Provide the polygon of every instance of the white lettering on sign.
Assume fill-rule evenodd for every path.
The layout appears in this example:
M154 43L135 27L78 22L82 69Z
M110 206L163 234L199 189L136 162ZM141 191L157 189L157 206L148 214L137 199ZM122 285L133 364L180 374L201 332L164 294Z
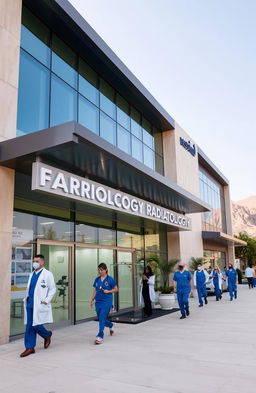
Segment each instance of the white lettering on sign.
M40 162L35 162L32 168L32 190L35 190L68 198L108 208L153 220L184 229L190 230L191 226L191 220L184 215L172 211L141 199L92 181L58 169L44 164Z

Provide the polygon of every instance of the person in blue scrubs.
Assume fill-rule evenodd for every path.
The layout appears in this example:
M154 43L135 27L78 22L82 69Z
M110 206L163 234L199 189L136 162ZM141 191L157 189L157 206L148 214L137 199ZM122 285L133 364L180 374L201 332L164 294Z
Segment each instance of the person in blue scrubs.
M110 335L112 336L114 332L113 327L113 323L107 319L108 315L113 304L113 295L111 294L118 292L118 288L116 282L112 277L108 275L108 271L107 267L105 263L100 263L98 267L99 276L95 280L93 286L94 287L91 300L91 306L92 308L95 300L95 307L97 315L99 322L99 330L95 340L95 344L102 344L104 337L104 328L107 327L110 329Z
M232 264L231 263L228 265L228 269L225 273L228 279L228 285L230 297L230 301L234 300L233 299L233 298L237 299L237 273Z
M207 297L206 282L208 281L209 277L209 275L206 270L204 270L202 265L200 262L197 266L197 271L194 272L194 285L197 290L199 303L199 307L203 307L203 297L206 305L208 302Z
M189 302L188 298L191 291L191 285L192 277L189 271L185 270L185 265L183 262L179 262L178 267L178 271L176 271L173 278L174 282L174 292L178 291L177 292L177 296L178 302L180 309L181 315L180 319L183 319L190 315L189 306Z
M213 283L216 299L216 301L219 301L221 298L222 300L222 291L220 286L220 282L222 282L222 274L218 266L215 266L212 271L211 274L211 278L213 279Z

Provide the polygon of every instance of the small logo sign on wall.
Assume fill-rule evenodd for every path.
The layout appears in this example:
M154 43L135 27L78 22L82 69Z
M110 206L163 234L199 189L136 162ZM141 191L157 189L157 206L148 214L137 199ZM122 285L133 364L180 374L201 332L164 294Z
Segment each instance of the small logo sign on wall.
M180 138L180 145L184 147L186 150L190 152L192 156L195 156L196 154L196 148L194 143L192 146L190 141L187 141L189 142L185 141L181 136Z

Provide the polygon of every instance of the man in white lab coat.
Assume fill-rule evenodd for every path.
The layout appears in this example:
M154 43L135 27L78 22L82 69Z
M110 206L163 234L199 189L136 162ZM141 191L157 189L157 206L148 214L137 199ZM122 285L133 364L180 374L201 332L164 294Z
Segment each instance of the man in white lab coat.
M25 351L21 353L20 357L25 357L31 354L35 353L36 339L37 334L44 338L44 348L48 348L51 342L52 332L47 330L42 324L53 322L51 302L56 290L53 274L44 268L44 256L41 254L37 254L33 260L33 272L29 278L26 294L24 300L24 322L26 326L25 336L24 340L25 344Z

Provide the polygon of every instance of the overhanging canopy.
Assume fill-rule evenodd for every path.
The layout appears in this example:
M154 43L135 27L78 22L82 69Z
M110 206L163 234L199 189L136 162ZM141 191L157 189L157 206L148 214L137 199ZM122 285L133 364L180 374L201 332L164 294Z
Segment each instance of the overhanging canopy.
M245 246L248 244L244 241L236 238L236 237L226 234L222 232L207 231L203 231L202 234L203 239L211 240L220 245L225 245L225 246L229 245L233 245L236 247L241 246Z
M38 159L45 163L91 179L167 208L184 214L210 211L209 206L201 200L138 161L74 121L2 142L0 144L0 165L8 167L25 174L31 175L32 163Z

